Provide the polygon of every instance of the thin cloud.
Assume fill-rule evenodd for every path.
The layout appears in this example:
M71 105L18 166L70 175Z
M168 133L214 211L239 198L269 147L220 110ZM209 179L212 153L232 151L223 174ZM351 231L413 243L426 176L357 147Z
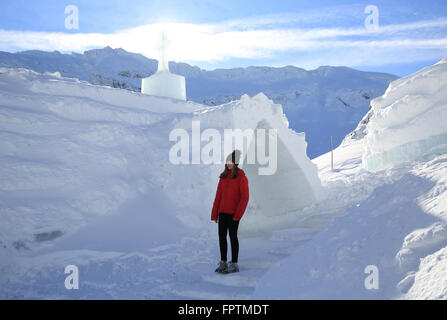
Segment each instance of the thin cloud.
M353 53L372 48L382 48L400 50L404 48L422 51L430 49L447 49L447 37L432 38L433 30L445 30L447 26L447 19L445 18L382 26L372 31L364 27L352 28L314 28L306 29L294 27L284 28L285 24L293 22L294 15L281 15L265 16L261 19L254 19L226 21L216 24L195 24L177 23L149 24L109 34L95 33L58 33L0 30L0 50L13 51L35 49L50 51L55 50L66 52L80 52L94 48L109 46L139 53L152 58L158 58L158 46L157 41L162 30L166 30L170 43L169 60L196 62L204 61L208 62L228 60L234 58L258 59L261 61L266 58L279 57L285 53L314 51L316 55L327 56L324 51L330 48L350 49ZM370 61L371 64L388 62L381 60L385 57L377 55L376 61ZM347 66L353 66L348 60ZM413 36L418 30L418 37ZM307 65L305 60L301 65Z

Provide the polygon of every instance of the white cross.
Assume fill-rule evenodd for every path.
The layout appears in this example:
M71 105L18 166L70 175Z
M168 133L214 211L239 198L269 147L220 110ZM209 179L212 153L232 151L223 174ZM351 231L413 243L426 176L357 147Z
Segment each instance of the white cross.
M169 73L169 68L167 56L167 49L169 42L166 36L166 32L163 30L161 34L159 46L159 55L158 68L158 72L164 71L168 71Z

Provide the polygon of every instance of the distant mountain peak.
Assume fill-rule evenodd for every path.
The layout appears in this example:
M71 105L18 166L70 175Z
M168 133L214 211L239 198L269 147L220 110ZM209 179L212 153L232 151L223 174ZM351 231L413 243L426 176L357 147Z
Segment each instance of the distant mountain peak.
M107 47L101 48L92 49L84 51L84 55L106 55L115 54L119 52L119 50L124 51L122 48L116 49L111 48L110 46L105 46Z

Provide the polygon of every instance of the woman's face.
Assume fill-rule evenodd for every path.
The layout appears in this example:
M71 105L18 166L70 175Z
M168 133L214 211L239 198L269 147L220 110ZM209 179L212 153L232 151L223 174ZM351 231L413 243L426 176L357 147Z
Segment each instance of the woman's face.
M226 164L228 169L231 170L233 169L234 165L235 164L231 162L227 162Z

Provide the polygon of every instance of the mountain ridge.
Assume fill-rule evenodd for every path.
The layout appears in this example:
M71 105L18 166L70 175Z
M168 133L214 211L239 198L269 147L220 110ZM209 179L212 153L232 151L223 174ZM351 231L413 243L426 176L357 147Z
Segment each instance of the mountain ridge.
M369 110L369 100L383 94L391 81L399 77L390 74L375 72L366 72L342 66L321 66L313 70L308 70L290 65L279 67L253 66L227 69L219 68L212 70L206 70L181 62L169 62L170 71L186 78L187 99L195 102L212 106L239 99L244 93L253 96L262 92L276 103L281 103L289 120L291 128L300 132L305 132L308 143L308 155L313 158L330 150L330 136L333 136L334 146L338 145L348 133L354 130L358 123ZM93 49L78 53L67 54L56 51L50 52L31 50L14 53L0 52L0 66L9 67L22 67L39 72L60 72L62 76L81 79L97 85L103 85L140 92L141 79L156 72L158 64L157 60L148 58L140 54L129 52L121 48L113 49L108 46L102 49Z

